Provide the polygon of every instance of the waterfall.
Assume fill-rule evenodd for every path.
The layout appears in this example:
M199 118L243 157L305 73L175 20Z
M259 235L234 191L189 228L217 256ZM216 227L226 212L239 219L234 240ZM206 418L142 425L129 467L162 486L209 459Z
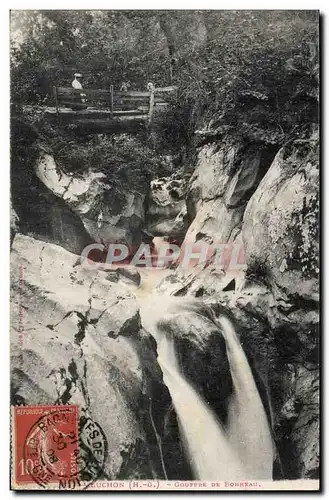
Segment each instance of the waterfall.
M163 373L164 381L168 388L177 414L180 432L185 447L196 479L203 480L249 480L272 479L273 452L271 434L265 411L246 357L231 322L223 317L218 322L226 342L227 352L234 389L228 409L228 422L225 427L221 424L212 410L187 380L180 369L175 349L173 337L164 333L157 325L166 308L166 298L161 296L161 303L152 309L149 304L141 308L142 320L157 341L158 361Z
M226 436L224 430L211 410L180 372L174 348L173 340L165 336L159 341L158 352L158 360L164 375L164 381L168 388L178 417L180 431L190 459L195 478L200 480L239 479L246 478L245 472Z
M248 361L231 322L227 318L223 317L219 320L226 343L226 348L234 390L229 406L228 419L228 434L230 443L239 455L246 469L247 477L257 479L272 479L272 471L274 455L271 433L267 417L250 368Z

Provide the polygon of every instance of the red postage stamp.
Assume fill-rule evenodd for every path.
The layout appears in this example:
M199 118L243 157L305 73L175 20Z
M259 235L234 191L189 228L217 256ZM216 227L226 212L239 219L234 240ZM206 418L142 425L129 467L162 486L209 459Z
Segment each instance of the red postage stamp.
M78 461L79 457L79 415L78 406L74 405L52 406L38 406L12 407L12 434L13 438L12 455L13 487L19 489L34 483L40 487L44 488L69 481L79 481Z

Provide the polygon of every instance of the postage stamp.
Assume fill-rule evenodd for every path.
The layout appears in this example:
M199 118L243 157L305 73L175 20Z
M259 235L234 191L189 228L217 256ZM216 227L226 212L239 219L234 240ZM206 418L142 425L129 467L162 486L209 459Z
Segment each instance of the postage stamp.
M79 407L74 405L64 406L38 406L12 407L12 433L13 439L12 456L13 466L12 470L14 475L12 486L20 488L33 483L43 488L52 483L58 484L62 481L79 480L79 467L78 463L79 457Z
M12 489L86 489L103 474L105 461L107 453L107 443L104 433L98 424L90 418L79 417L79 407L75 405L49 406L42 405L38 406L30 406L12 407Z
M318 490L321 470L320 443L320 273L320 182L320 116L321 11L314 9L179 9L91 9L10 9L10 177L10 193L6 190L10 212L10 353L11 488L18 491L76 490L99 491Z

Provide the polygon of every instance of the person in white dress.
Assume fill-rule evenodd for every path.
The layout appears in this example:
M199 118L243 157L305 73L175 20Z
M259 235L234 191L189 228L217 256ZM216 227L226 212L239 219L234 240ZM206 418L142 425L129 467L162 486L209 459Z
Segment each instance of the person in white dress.
M147 86L147 89L150 93L153 89L153 91L155 90L155 86L152 82L148 82L146 88Z
M75 77L73 81L72 82L72 87L75 89L79 90L83 89L80 79L81 77L82 79L82 74L78 73L75 73L74 76ZM86 94L82 93L80 94L81 98L81 101L84 105L86 102Z
M72 87L75 89L81 89L83 88L81 82L80 83L80 78L82 78L82 75L78 73L75 73L74 76L75 77L73 81L72 82Z

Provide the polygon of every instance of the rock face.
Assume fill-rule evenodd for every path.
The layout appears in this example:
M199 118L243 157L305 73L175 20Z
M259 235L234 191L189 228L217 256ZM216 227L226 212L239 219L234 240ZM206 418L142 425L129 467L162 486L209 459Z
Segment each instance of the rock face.
M217 303L209 299L216 311L220 303L232 316L237 327L242 344L247 355L256 381L271 422L277 454L274 472L276 478L317 478L319 473L319 387L318 358L316 351L316 341L317 315L313 314L312 320L300 317L299 322L280 313L280 302L276 301L268 289L260 287L251 291L238 294L230 293L222 294ZM313 328L313 347L309 337L307 346L300 341L299 337L308 330L309 335Z
M144 208L145 194L135 191L120 192L101 172L85 172L79 176L73 173L67 174L57 166L52 155L41 149L35 168L37 176L46 187L56 196L64 200L66 204L81 220L87 233L93 241L105 243L118 242L132 246L139 245L141 238L141 230L144 219Z
M11 338L12 404L80 404L80 424L89 417L102 428L108 444L108 452L105 462L103 474L104 478L190 478L190 473L182 452L179 439L175 414L172 409L170 396L162 380L162 375L156 360L155 341L142 329L137 303L125 285L113 283L107 279L107 273L79 263L80 259L60 247L17 234L12 249L11 268L12 298L11 315L12 333Z
M272 285L281 290L289 296L300 296L307 300L318 300L318 252L319 248L318 241L319 177L318 154L311 141L308 145L304 144L302 152L297 142L290 144L280 150L269 170L261 182L257 190L251 198L245 211L243 227L243 238L246 250L246 257L249 267L260 267Z
M251 194L255 190L260 179L270 164L273 154L273 149L252 146L246 147L241 144L224 144L220 147L213 144L204 147L200 151L196 168L190 182L187 200L188 218L191 223L186 234L185 241L192 242L203 240L209 243L213 242L224 243L235 239L241 229L242 219L246 204Z
M10 242L11 244L13 240L15 235L19 229L19 218L17 214L12 205L12 201L10 204Z
M13 127L12 134L15 138L13 142L11 161L11 202L19 220L19 231L44 241L60 245L67 250L79 254L85 246L91 243L91 239L78 215L73 212L63 199L52 193L36 176L35 167L39 157L39 149L36 145L35 136L32 136L33 144L26 144L26 139L30 132L21 126Z
M183 239L187 228L186 223L186 201L185 203L188 176L181 171L177 171L169 177L164 177L151 181L151 187L148 204L147 223L147 231L156 237L163 236L179 240Z
M317 143L316 138L302 145L297 142L288 145L280 150L272 165L249 202L245 213L242 232L245 245L248 274L252 278L257 276L266 284L271 293L268 301L260 300L257 296L249 306L250 311L257 309L259 314L270 323L279 355L278 363L282 376L281 382L284 394L277 424L284 443L288 429L290 449L295 451L296 462L295 467L302 477L317 477L319 456L319 429L318 320L318 286L318 213L319 205L318 196L319 176ZM283 454L286 465L289 469L289 445Z

